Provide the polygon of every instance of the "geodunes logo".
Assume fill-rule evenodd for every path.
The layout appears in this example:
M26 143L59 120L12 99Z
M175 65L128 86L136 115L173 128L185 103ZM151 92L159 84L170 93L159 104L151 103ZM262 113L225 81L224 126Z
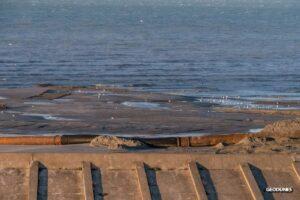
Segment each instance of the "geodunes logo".
M293 188L291 187L268 187L264 190L267 192L272 193L289 193L293 192Z

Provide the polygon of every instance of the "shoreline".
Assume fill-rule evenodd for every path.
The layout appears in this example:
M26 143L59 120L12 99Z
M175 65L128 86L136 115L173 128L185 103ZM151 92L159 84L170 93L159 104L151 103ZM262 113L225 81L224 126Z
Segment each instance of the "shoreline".
M40 85L32 88L0 89L0 96L5 97L0 100L1 106L0 119L1 117L0 132L2 136L42 135L85 134L91 134L117 136L131 136L136 137L141 136L147 138L159 137L164 138L172 136L176 137L210 135L217 135L239 133L249 133L249 138L241 143L233 145L222 143L210 148L209 152L218 153L235 153L278 152L299 152L299 137L291 138L298 135L300 126L296 125L293 129L297 134L292 133L282 136L277 135L279 130L287 131L290 124L287 123L276 131L271 131L269 135L262 135L264 128L270 126L270 124L282 121L297 120L300 110L272 110L238 109L212 104L195 102L187 97L167 94L136 91L131 88L122 88L100 85L84 87L76 86L64 86Z
M62 131L71 130L75 133L80 129L88 129L100 134L104 131L94 131L90 126L101 124L114 127L111 131L111 135L117 133L124 135L137 130L142 127L136 136L142 133L150 136L162 134L162 125L169 128L168 134L176 135L180 129L184 131L199 129L218 130L220 135L226 129L231 130L255 128L259 125L264 128L257 133L250 133L245 137L233 143L220 142L214 146L188 147L156 147L146 146L139 148L125 146L113 143L109 140L102 142L93 141L89 144L51 145L0 145L0 177L3 185L12 185L16 187L0 187L0 195L10 198L23 198L38 199L42 197L57 199L61 198L84 199L101 199L105 198L120 199L144 198L149 199L187 199L199 199L200 194L205 199L228 198L233 199L254 198L258 197L261 199L270 197L296 199L299 195L299 187L298 180L300 172L300 118L294 115L288 115L281 113L238 112L234 109L229 112L216 112L214 106L205 104L201 106L176 96L170 96L163 94L142 93L115 88L94 88L68 89L64 87L45 87L25 90L6 91L6 100L0 102L5 104L0 111L0 134L4 127L9 127L16 132L47 131L51 128ZM289 187L290 193L267 193L265 188L277 186L278 182L286 184L277 187ZM132 120L139 122L127 129L123 130ZM234 135L229 133L226 137L237 139ZM253 192L253 187L257 187L256 192ZM102 126L94 126L95 130ZM197 185L202 187L201 192ZM0 89L0 95L4 91Z
M63 134L77 134L77 130L84 134L98 133L128 135L154 135L165 134L169 135L184 134L219 134L244 133L263 128L267 124L280 120L291 119L299 115L299 110L286 111L262 110L252 110L236 109L222 106L207 102L203 103L192 100L188 97L168 94L136 91L131 88L122 88L100 85L83 87L77 86L54 86L45 84L29 88L7 89L0 89L0 96L4 97L0 102L2 106L0 117L2 121L0 131L15 134L35 134L39 132L42 134L47 134L55 132L59 132ZM18 132L18 127L23 127L24 131ZM98 118L99 125L95 118ZM14 121L15 125L9 122ZM34 126L30 130L29 126Z

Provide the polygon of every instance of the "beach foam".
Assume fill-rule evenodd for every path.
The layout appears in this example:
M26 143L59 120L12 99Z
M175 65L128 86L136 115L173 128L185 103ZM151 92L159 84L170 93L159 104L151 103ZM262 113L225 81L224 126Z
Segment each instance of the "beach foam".
M157 103L145 102L132 102L126 101L122 103L121 104L125 106L138 108L145 109L161 110L162 109L168 109L170 108L161 105Z
M252 133L258 133L262 131L264 129L262 128L255 128L253 129L249 129L249 131L247 132Z
M300 107L296 106L284 105L275 105L267 104L267 101L265 104L261 103L257 103L255 100L257 99L250 99L233 98L226 96L220 98L216 97L217 98L206 97L198 98L197 102L204 103L216 104L219 105L232 107L242 109L258 109L277 110L285 110L296 109L300 109ZM271 102L273 101L268 101Z
M24 102L24 104L31 105L43 105L47 106L51 105L55 105L56 104L51 102L45 101L32 101L30 102Z
M45 114L31 113L23 113L20 115L24 116L33 117L39 117L46 120L62 121L75 121L75 119L60 117L54 116L49 114Z

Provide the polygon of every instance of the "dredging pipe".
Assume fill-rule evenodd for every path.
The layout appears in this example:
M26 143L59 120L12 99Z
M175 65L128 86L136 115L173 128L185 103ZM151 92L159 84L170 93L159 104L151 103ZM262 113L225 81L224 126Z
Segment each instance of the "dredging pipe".
M157 147L190 147L211 146L215 145L219 143L234 144L247 137L249 137L249 134L231 134L229 135L208 135L204 136L182 137L155 138L149 138L129 137L131 138L119 137L120 138L130 139L133 140L137 140L152 146ZM54 136L27 136L5 137L0 137L0 145L60 145L77 144L90 143L94 138L100 135L56 135Z
M57 145L76 144L88 143L94 138L98 136L96 135L56 135L54 136L25 136L5 137L0 137L0 145Z
M168 147L172 146L183 147L194 147L209 146L213 146L220 143L231 144L235 144L242 140L242 139L246 138L250 136L249 134L239 133L240 134L219 135L209 135L201 136L183 137L163 138L155 138L151 139L139 138L138 140L145 143L153 146L162 147Z

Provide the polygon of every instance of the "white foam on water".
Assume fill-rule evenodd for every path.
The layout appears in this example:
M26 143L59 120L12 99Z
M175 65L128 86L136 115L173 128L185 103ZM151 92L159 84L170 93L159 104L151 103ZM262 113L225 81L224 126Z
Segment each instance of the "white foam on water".
M51 105L55 105L55 103L53 103L45 101L32 101L30 102L24 102L24 104L29 105L43 105L47 106Z
M14 114L21 114L23 113L19 111L15 111L9 110L8 111L4 111L5 113Z
M62 121L76 121L76 119L67 118L54 116L49 114L45 114L31 113L23 113L20 115L24 116L39 117L40 117L46 120Z
M107 92L100 90L76 90L72 93L79 94L104 94Z
M247 132L252 133L258 133L262 131L264 129L262 128L256 128L254 129L249 129L249 131Z
M170 108L161 105L157 103L145 102L134 102L126 101L122 103L121 104L128 107L132 107L144 109L150 109L157 110L164 109L168 109Z
M0 95L0 100L4 100L8 98L1 96Z
M268 96L262 97L258 96L260 97L247 97L244 99L255 101L267 101L271 102L282 101L288 102L289 101L298 101L300 100L300 96Z
M227 96L225 96L221 98L210 98L206 97L200 98L199 97L198 102L203 103L207 103L216 104L224 106L228 106L241 109L258 109L277 110L283 110L300 109L300 107L297 107L277 105L257 104L253 101L248 100L244 99L234 99Z

